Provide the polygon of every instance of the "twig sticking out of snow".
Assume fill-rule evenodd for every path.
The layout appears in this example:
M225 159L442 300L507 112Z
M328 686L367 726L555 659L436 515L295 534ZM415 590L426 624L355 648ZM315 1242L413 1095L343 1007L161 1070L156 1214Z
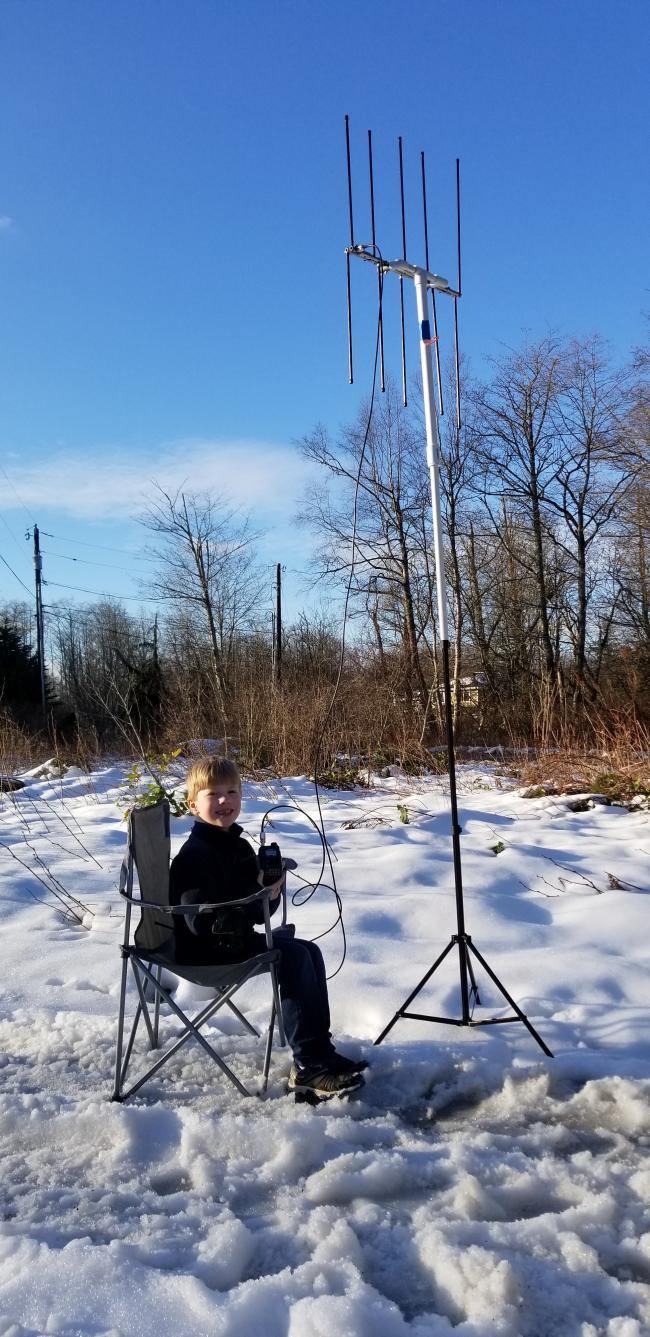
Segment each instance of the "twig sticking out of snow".
M628 890L642 892L647 891L649 888L644 888L628 882L623 881L610 872L608 872L607 875L609 888L619 890Z
M69 824L46 799L40 798L39 803L46 807L49 812L60 822L71 837L80 847L89 858L101 869L103 866L86 846ZM36 806L35 801L30 794L29 798L35 808ZM67 851L65 852L74 856L75 851ZM17 810L19 805L16 805Z
M64 906L67 913L71 915L82 925L85 915L93 916L94 912L87 907L64 888L52 874L31 846L27 843L34 856L44 869L50 880L50 884L35 871L36 870L18 856L13 849L4 842L0 841L0 846L26 870L43 885L48 893L56 898ZM52 887L51 882L57 885Z
M341 829L350 830L361 828L373 829L381 825L391 826L392 822L388 819L378 814L369 814L344 822Z

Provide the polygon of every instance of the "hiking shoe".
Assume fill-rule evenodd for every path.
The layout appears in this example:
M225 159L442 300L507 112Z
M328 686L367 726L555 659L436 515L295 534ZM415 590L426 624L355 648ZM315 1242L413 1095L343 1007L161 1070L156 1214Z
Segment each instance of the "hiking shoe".
M365 1071L369 1066L368 1061L362 1058L358 1059L353 1059L335 1051L328 1058L327 1063L330 1070L341 1075L357 1075Z
M310 1069L300 1069L294 1064L291 1068L288 1080L288 1090L307 1097L314 1097L318 1100L328 1099L334 1096L344 1096L356 1090L364 1084L364 1080L360 1073L340 1073L328 1065Z

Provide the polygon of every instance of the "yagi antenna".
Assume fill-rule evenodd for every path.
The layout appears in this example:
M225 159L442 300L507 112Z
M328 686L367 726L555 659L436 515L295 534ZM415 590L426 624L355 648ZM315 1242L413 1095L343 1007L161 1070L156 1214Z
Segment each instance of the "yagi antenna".
M398 136L398 149L402 246L402 255L399 260L385 261L377 242L376 229L374 171L372 131L368 129L368 154L370 201L371 241L370 245L355 243L354 235L353 198L349 116L344 115L350 244L346 249L346 278L348 365L349 383L353 384L353 351L351 273L350 259L353 255L374 263L378 270L380 379L381 389L385 391L385 361L382 296L384 273L391 271L400 276L400 320L403 404L408 405L404 297L404 278L413 278L416 270L425 275L425 287L432 292L433 319L434 332L430 342L435 346L437 383L440 414L444 413L437 312L435 294L438 290L455 298L456 392L458 424L460 428L460 403L457 298L461 296L460 289L452 289L447 280L429 272L428 208L424 153L421 154L422 196L425 249L425 269L421 270L407 261L406 219L403 143L402 137ZM460 281L460 208L459 163L457 159L457 201L458 269Z
M424 154L421 158L423 203L425 228L425 268L409 262L406 257L404 174L402 137L398 138L403 256L396 260L386 259L376 241L374 211L374 183L372 165L372 142L369 134L372 246L357 244L353 239L349 120L345 117L351 242L346 251L348 283L348 328L350 359L350 381L352 376L350 293L350 259L355 257L375 265L379 274L380 308L383 277L390 272L398 275L400 284L403 401L407 406L404 307L404 280L412 280L415 292L419 333L428 470L430 483L437 594L438 626L442 656L443 700L448 760L453 860L456 901L457 931L418 984L379 1035L374 1044L379 1044L401 1017L467 1027L490 1025L521 1021L546 1055L552 1056L549 1049L478 950L465 928L460 839L461 832L457 799L452 692L441 500L439 425L435 399L432 345L438 350L435 293L439 292L454 298L454 340L456 371L456 421L460 430L460 363L458 333L458 300L461 294L460 206L460 163L456 159L456 197L458 286L454 290L446 279L429 270L428 233ZM454 947L458 949L460 974L461 1018L433 1016L412 1011L411 1004ZM477 959L514 1014L475 1019L473 1006L481 1004L473 967L473 959ZM434 334L432 338L429 317L429 290L434 296ZM438 389L440 393L439 359L437 355Z

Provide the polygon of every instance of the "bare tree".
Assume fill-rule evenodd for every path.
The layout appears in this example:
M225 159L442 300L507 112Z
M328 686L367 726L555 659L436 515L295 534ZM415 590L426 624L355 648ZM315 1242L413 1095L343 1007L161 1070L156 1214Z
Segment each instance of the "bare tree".
M485 464L483 496L495 530L499 534L498 502L504 501L522 513L532 540L532 552L526 553L525 566L535 580L539 630L546 676L561 693L561 665L553 632L550 602L548 558L549 541L552 537L545 519L545 504L551 491L556 485L560 462L559 445L553 410L563 386L562 348L555 336L549 335L535 344L527 343L521 351L510 355L496 364L494 379L477 393L477 401ZM519 544L510 547L517 559Z
M119 603L105 601L73 610L55 606L50 610L51 636L61 695L74 712L78 726L91 725L101 740L111 733L116 721L127 722L147 744L154 739L161 721L162 673L159 657L156 620L130 616Z
M633 485L626 493L617 528L620 532L614 547L612 569L618 604L619 619L617 633L619 642L628 642L630 648L637 646L641 662L641 670L647 678L650 673L650 359L650 343L635 348L631 369L631 401L625 424L625 446L637 463L636 474Z
M158 563L158 575L148 586L156 598L169 604L186 619L186 623L206 639L210 658L215 699L222 717L226 716L231 684L231 669L237 635L248 623L258 605L263 577L252 546L258 535L251 530L249 521L220 497L179 491L173 494L156 484L157 493L141 522L160 539L152 551Z
M612 367L603 342L596 337L571 343L563 357L563 386L553 405L552 412L560 448L555 488L547 488L542 501L547 511L554 512L560 523L555 529L555 542L566 558L570 580L564 611L573 652L573 706L583 699L588 668L587 648L591 607L603 586L604 552L608 534L638 473L637 463L625 440L625 421L629 403L628 376ZM594 645L596 663L599 659L598 644Z
M302 439L302 453L325 470L330 480L307 496L301 518L320 535L317 563L318 578L347 585L354 557L354 578L350 588L358 612L368 608L383 651L385 636L400 646L404 665L404 678L424 701L428 692L418 649L422 633L416 610L418 532L422 526L423 489L421 451L416 449L417 435L393 384L387 383L386 394L376 408L366 435L368 408L363 405L356 423L343 429L335 446L321 426ZM353 543L353 497L357 484L356 526Z
M614 576L618 594L619 626L622 634L619 638L639 643L650 664L650 487L639 482L626 499L626 504L619 518L620 534L615 545Z

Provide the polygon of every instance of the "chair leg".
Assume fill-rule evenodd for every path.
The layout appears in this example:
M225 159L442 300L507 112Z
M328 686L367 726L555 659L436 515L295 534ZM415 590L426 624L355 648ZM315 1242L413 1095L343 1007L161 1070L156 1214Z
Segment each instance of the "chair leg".
M116 1049L115 1078L112 1099L116 1101L121 1101L122 1077L122 1057L124 1026L126 987L128 967L128 956L123 953L122 962L122 969L119 1002L118 1023L118 1031Z
M155 1048L159 1048L159 1030L160 1008L160 1002L161 996L159 990L156 990L154 1009L154 1022L153 1027L155 1044ZM159 965L156 972L157 985L160 985L162 974L162 966Z
M270 971L274 1008L278 1023L279 1042L281 1047L285 1047L286 1041L282 1016L281 1003L277 975L277 969L275 964L270 964Z
M232 1001L228 1001L228 1006L230 1009L249 1032L251 1034L258 1038L260 1034L256 1028Z
M286 1044L286 1036L284 1030L281 1007L280 994L277 977L277 970L274 963L269 966L273 996L270 1021L267 1035L261 1094L266 1095L276 1018L278 1025L278 1034L280 1046L284 1048Z
M138 1028L140 1019L142 1015L142 1009L140 1003L138 1003L131 1030L122 1065L121 1080L122 1086L125 1081Z
M140 971L143 969L141 963L136 964L135 959L131 957L131 964L139 996L142 1013L148 1033L150 1042L151 1049L157 1049L157 1042L151 1022L144 990L140 976ZM155 978L148 970L145 977L155 986L156 984Z
M118 1093L113 1095L113 1099L121 1099L121 1090L125 1081L138 1029L140 1018L143 1017L147 1026L150 1039L150 1048L155 1049L159 1048L158 1035L159 1009L161 993L159 988L162 971L162 967L156 967L157 986L154 985L156 998L154 1013L154 1027L150 1023L146 1001L145 989L141 986L136 965L131 957L131 962L139 992L139 999L124 1057L122 1062ZM123 1021L122 1023L122 1042L120 1046L120 1053L123 1046Z
M275 998L272 1003L270 1022L267 1035L265 1050L265 1056L261 1094L265 1095L267 1091L271 1056L276 1014Z

